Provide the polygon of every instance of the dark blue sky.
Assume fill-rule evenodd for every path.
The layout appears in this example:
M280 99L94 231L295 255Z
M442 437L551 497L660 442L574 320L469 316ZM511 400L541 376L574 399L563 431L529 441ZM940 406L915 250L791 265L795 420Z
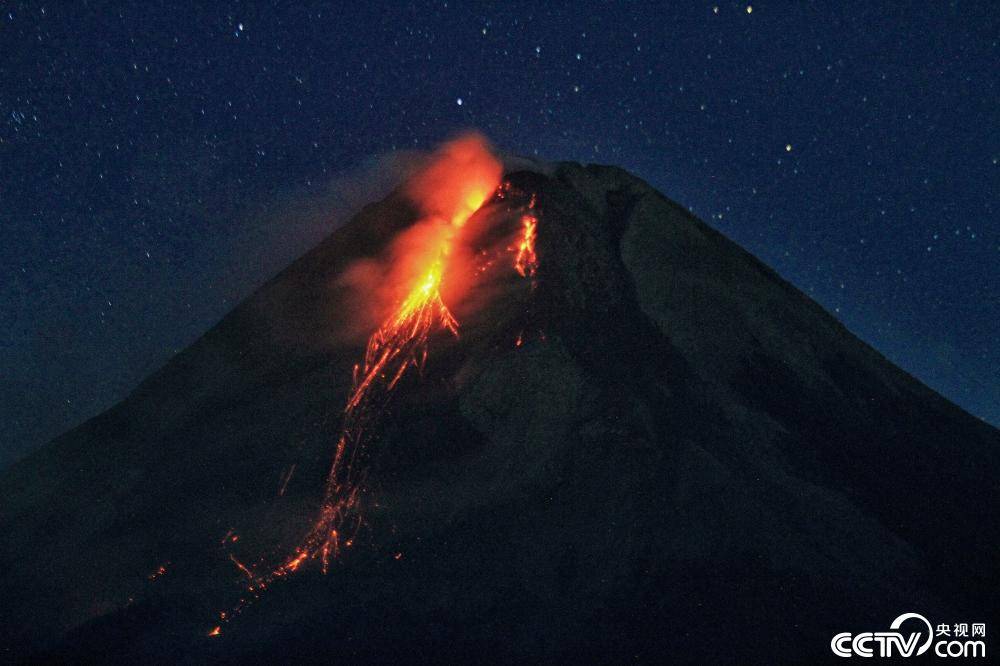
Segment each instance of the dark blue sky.
M895 362L975 414L1000 424L1000 234L995 200L1000 189L1000 10L995 3L752 3L681 3L681 9L664 3L383 3L204 3L87 3L0 2L0 380L0 465L124 396L139 380L204 331L253 288L323 236L356 201L374 155L433 145L461 128L481 128L501 149L548 158L610 163L632 170L763 259Z

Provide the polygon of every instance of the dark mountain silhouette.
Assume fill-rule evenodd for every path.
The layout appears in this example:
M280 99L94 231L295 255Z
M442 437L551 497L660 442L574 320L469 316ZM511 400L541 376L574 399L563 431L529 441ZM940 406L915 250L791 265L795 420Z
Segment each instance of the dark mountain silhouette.
M831 659L829 640L840 631L878 631L903 612L918 611L934 622L996 620L1000 435L895 367L766 266L638 179L617 168L566 164L507 173L515 188L538 195L538 288L519 282L499 287L487 306L458 309L461 336L437 335L422 376L408 375L382 416L371 460L365 526L356 545L323 576L313 567L275 585L213 637L205 637L220 612L238 601L243 584L229 553L248 561L293 542L308 528L320 499L352 371L365 342L349 335L357 313L337 287L337 277L354 259L374 254L416 215L397 194L371 206L259 290L117 406L66 434L5 472L0 481L0 620L6 634L0 654L13 659L146 662L263 661L301 662L509 660L800 662Z

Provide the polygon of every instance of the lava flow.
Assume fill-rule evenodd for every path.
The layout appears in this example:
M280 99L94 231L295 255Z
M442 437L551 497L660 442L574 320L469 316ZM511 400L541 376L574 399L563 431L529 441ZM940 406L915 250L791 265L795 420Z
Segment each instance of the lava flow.
M535 245L538 220L534 213L536 202L536 196L532 195L528 206L529 212L521 216L522 231L519 241L516 247L517 253L515 260L515 270L523 277L534 278L537 268L537 257L535 253Z
M443 299L445 276L461 279L463 266L456 266L460 232L472 216L496 191L502 198L509 187L498 188L503 169L480 137L468 136L445 144L427 166L409 180L404 189L424 215L406 234L406 243L398 243L406 256L397 256L393 274L401 287L395 306L368 340L363 361L354 368L354 382L344 408L342 425L317 518L297 547L276 567L261 576L230 555L237 568L248 578L247 591L255 597L277 579L292 574L309 561L318 560L324 573L343 548L350 547L362 521L360 502L365 489L366 459L372 424L400 380L409 368L422 368L427 359L429 338L437 331L447 331L457 336L459 325ZM521 220L518 240L509 250L517 252L513 268L523 277L534 277L538 263L534 250L537 227L534 196ZM236 609L219 615L224 622L240 611L248 600L244 598ZM447 293L460 298L463 285L448 284ZM221 627L214 627L209 635L218 635Z
M331 556L336 556L343 545L348 545L361 520L357 512L366 466L360 463L365 454L366 427L373 414L409 368L422 366L426 359L429 336L436 330L447 330L457 336L458 324L441 297L442 283L459 231L499 185L502 167L492 156L481 139L471 135L446 144L431 163L407 183L406 191L427 216L414 226L424 238L425 257L407 257L409 265L420 267L400 304L369 339L363 363L355 368L353 388L346 403L342 428L327 481L319 518L295 552L273 572L276 577L296 571L306 561L319 558L325 574Z

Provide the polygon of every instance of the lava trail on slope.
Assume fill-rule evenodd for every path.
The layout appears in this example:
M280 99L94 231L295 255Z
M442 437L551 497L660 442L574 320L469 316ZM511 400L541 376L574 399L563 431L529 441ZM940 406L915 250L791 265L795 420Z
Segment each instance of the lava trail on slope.
M508 182L501 183L502 167L479 136L469 135L444 144L425 167L407 181L404 190L424 216L405 232L405 242L398 242L395 259L403 268L391 272L403 295L368 340L363 361L354 366L353 384L343 410L343 419L318 516L303 539L276 567L249 567L230 553L230 558L246 579L246 595L235 608L218 614L223 623L231 619L276 580L296 572L308 561L318 560L323 574L328 572L330 560L352 545L363 522L361 499L366 491L367 461L373 440L374 426L402 377L412 368L422 370L427 360L430 337L439 331L459 336L459 324L444 300L443 291L460 300L469 289L469 282L501 258L484 251L470 253L464 229L486 202L524 198L524 193L514 192ZM516 207L518 227L514 242L499 251L514 255L512 267L520 277L531 279L534 287L538 263L535 249L538 221L534 194L524 204ZM214 626L207 635L219 636L222 626ZM253 568L264 568L266 573L257 573Z

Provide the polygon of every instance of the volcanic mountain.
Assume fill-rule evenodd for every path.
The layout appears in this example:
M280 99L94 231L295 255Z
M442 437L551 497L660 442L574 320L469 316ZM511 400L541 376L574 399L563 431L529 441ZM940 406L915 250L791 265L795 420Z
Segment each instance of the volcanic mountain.
M523 163L506 167L502 185L468 220L496 219L496 239L516 238L526 211L532 211L534 264L516 271L516 242L491 270L496 277L450 305L458 333L434 323L422 345L400 351L403 370L364 421L368 445L353 462L364 473L349 535L341 531L324 575L319 554L345 522L317 520L331 494L331 460L351 418L344 410L364 379L366 338L376 327L351 275L358 263L381 254L421 216L403 190L369 206L269 282L112 409L65 434L5 472L0 480L1 654L9 659L128 662L280 661L285 662L563 661L798 662L833 659L829 640L840 631L885 631L894 617L912 610L940 623L996 621L1000 435L898 369L758 260L632 175L613 167ZM325 541L302 541L319 524Z

